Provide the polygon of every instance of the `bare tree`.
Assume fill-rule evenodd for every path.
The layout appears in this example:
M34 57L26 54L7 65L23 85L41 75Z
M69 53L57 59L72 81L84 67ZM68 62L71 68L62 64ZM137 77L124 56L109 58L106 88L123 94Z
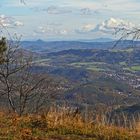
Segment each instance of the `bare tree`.
M1 86L0 93L0 98L5 97L7 102L8 102L10 109L20 115L30 112L36 111L37 112L44 104L45 106L46 99L56 93L60 89L58 84L50 77L47 75L36 74L32 72L31 68L33 64L31 57L24 55L27 53L23 51L25 50L20 49L19 45L19 41L15 42L7 42L4 44L7 49L4 53L4 60L2 64L0 66L0 88Z
M4 59L4 52L5 52L7 48L6 47L6 40L3 36L2 39L0 41L0 64L3 63Z
M140 40L140 27L136 27L132 28L128 29L130 28L121 27L123 28L119 27L115 29L116 31L115 30L115 35L120 36L120 37L114 46L115 48L119 42L124 40L128 39L132 40L132 44L133 43L136 41Z

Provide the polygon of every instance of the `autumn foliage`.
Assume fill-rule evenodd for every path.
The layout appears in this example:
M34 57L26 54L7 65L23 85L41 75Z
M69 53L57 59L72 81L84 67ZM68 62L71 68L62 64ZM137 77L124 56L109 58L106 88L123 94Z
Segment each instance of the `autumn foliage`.
M14 114L8 114L1 112L0 115L0 140L136 140L140 139L139 131L139 127L137 130L129 130L129 129L112 126L103 125L92 122L85 122L82 117L78 114L75 116L71 115L67 115L64 113L59 113L50 111L47 113L43 113L39 115L28 115L19 117L18 115Z

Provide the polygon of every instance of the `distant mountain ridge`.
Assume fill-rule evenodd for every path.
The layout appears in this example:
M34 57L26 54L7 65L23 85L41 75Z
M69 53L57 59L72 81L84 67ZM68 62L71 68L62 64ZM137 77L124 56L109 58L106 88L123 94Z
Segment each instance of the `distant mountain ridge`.
M107 38L98 38L94 39L82 39L77 41L86 42L111 42L115 41L115 39Z
M125 48L130 47L135 45L136 47L140 46L140 41L134 42L130 41L132 40L121 41L119 42L111 40L110 41L106 39L100 38L101 39L89 40L73 41L49 41L49 42L41 40L33 41L22 41L21 44L23 49L25 49L36 52L41 52L45 51L52 52L56 52L65 50L74 49L106 49L113 48L116 43L117 43L117 44L116 48Z

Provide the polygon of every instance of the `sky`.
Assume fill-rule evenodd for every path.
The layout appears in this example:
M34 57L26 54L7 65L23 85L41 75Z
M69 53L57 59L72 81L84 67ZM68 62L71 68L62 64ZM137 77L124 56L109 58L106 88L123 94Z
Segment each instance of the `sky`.
M131 28L140 27L140 0L25 0L25 3L21 3L20 0L0 0L0 28L6 28L11 35L16 34L19 36L22 35L22 40L35 40L39 39L46 40L82 40L80 39L89 40L99 38L115 38L114 32L116 28L120 27Z

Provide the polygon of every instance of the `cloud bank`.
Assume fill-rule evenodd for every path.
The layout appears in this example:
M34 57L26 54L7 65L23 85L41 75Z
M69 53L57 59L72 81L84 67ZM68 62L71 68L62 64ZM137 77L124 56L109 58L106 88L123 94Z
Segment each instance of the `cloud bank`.
M0 15L0 26L3 27L10 28L19 27L25 25L20 21L16 21L14 18L3 15Z
M87 24L82 27L81 28L77 30L76 28L76 32L79 33L86 33L93 32L97 33L95 32L100 32L108 34L110 34L114 32L115 32L115 30L119 28L128 29L132 29L138 26L139 25L137 25L133 23L122 19L116 18L110 18L96 25L94 24Z

